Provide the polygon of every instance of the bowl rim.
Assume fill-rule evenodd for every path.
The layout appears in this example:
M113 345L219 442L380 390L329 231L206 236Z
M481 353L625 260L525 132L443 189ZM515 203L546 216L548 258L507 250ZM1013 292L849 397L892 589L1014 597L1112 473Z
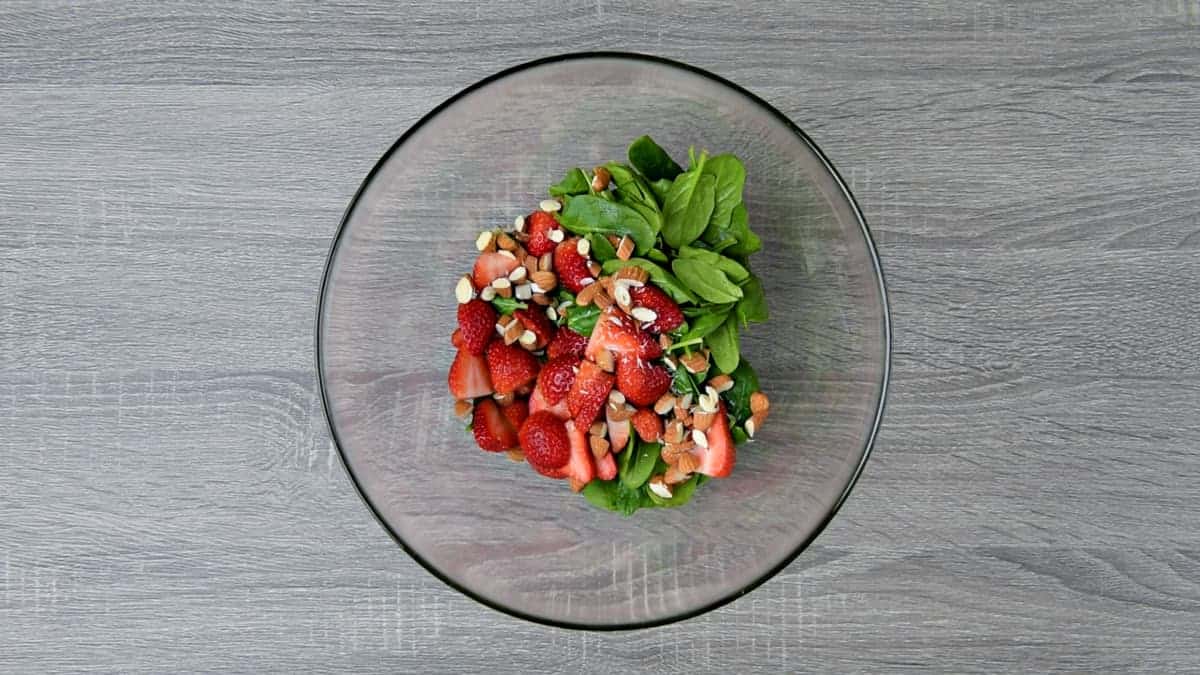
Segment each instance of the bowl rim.
M315 364L323 414L340 461L355 490L374 518L406 554L432 575L463 595L493 610L534 623L565 629L603 631L624 631L661 626L693 618L723 606L759 587L789 565L818 538L839 511L858 481L871 454L881 426L891 378L893 338L891 314L886 285L876 245L862 210L842 177L822 150L796 123L762 98L732 81L702 68L661 56L636 52L600 50L563 53L536 59L502 69L460 90L437 105L406 130L373 165L347 205L327 252L318 295L314 344ZM364 192L385 164L412 134L461 98L493 82L526 70L545 65L587 59L622 59L675 68L700 76L734 91L761 107L792 131L810 149L833 178L857 219L867 247L880 294L884 340L883 365L874 415L861 458L838 497L811 533L787 555L747 584L703 605L660 618L609 624L566 621L544 617L506 606L465 587L425 559L396 533L373 504L349 464L334 421L326 382L322 345L325 312L334 258L353 212Z

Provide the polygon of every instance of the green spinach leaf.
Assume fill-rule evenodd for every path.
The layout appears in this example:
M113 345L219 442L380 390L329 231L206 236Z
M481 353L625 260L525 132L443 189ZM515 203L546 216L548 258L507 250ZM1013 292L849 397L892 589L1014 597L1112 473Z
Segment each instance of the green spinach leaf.
M585 306L573 305L565 309L567 317L566 323L570 329L586 337L591 335L601 311L595 304Z
M639 440L633 447L626 449L621 458L621 463L618 469L618 477L625 486L632 489L638 489L647 482L651 476L656 462L660 455L661 447L658 443L647 443Z
M636 266L646 270L652 282L669 295L676 303L695 303L699 301L678 278L656 263L640 258L632 258L624 262L618 259L606 261L602 266L602 274L609 275L626 266Z
M677 249L692 242L702 234L706 228L713 209L715 179L710 175L702 172L706 159L705 155L701 155L697 167L679 175L669 191L663 209L663 223L662 234L665 242L670 246Z
M672 349L688 346L696 343L714 331L724 323L730 310L728 305L709 306L707 312L699 315L692 321L689 330L677 341L672 345Z
M644 506L653 506L645 499L641 490L628 488L618 480L605 480L594 479L585 486L582 492L586 500L598 507L627 516L632 514Z
M571 168L560 182L550 186L548 191L551 196L557 197L569 195L580 195L590 193L590 182L585 172L579 168Z
M724 250L727 255L741 257L747 256L761 249L762 243L758 236L751 231L748 226L748 215L744 204L740 204L732 211L729 232L737 239L737 243Z
M739 263L728 257L709 250L688 246L679 248L678 255L684 258L693 258L722 271L732 281L739 284L749 279L750 275L749 271Z
M752 322L761 323L768 320L768 310L765 296L760 279L755 275L751 274L746 283L742 285L743 297L737 305L737 312L740 324L745 326Z
M697 474L685 481L671 487L672 495L668 500L658 496L651 491L647 490L647 494L649 495L655 506L660 507L671 508L681 506L689 502L700 482L700 474Z
M670 263L670 258L662 251L655 247L646 253L646 257L650 260L664 265Z
M605 235L595 233L586 235L590 244L591 254L597 261L604 262L609 260L616 259L616 251Z
M745 167L738 158L730 154L722 154L710 158L704 165L703 172L714 176L714 206L710 220L713 225L723 229L729 227L733 209L742 202L742 193L746 176Z
M527 303L518 300L514 298L506 298L497 296L490 301L499 314L510 314L517 309L524 309L528 307Z
M635 140L629 147L627 153L630 163L650 181L655 181L661 179L673 179L682 172L682 168L656 143L647 134Z
M564 228L574 233L584 235L592 233L621 235L627 235L635 242L635 250L640 253L648 250L654 246L655 233L642 215L637 211L626 205L606 200L596 195L581 195L568 200L562 211L558 214L557 219Z
M688 289L709 302L720 303L735 302L743 296L742 289L728 279L723 271L695 259L685 258L676 258L672 265L672 269L679 279Z
M673 373L672 385L672 390L677 394L682 395L692 393L694 398L701 394L696 383L691 374L680 364Z
M729 413L735 423L739 425L751 416L750 401L751 395L760 389L759 381L756 373L748 361L742 358L736 369L729 373L734 383L732 387L721 395L727 403Z
M616 193L617 201L637 210L647 221L656 235L661 229L663 220L658 201L645 180L627 165L611 162L604 166L609 170L616 187Z
M722 324L706 337L705 341L711 351L712 362L720 372L729 373L737 367L740 357L738 340L737 319L731 312Z
M665 203L667 195L673 182L671 179L663 178L649 183L651 190L655 197L660 207Z

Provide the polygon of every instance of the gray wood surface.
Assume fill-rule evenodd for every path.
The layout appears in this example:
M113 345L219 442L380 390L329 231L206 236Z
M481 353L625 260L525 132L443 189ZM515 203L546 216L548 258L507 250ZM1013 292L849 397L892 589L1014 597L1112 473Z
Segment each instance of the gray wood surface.
M7 0L0 5L0 348L0 670L167 670L546 671L1194 671L1200 669L1200 451L1198 337L1200 266L1200 8L1195 0L1124 3L851 2L769 3L429 3L75 2ZM862 482L819 542L759 591L687 623L632 633L602 634L556 630L505 617L454 593L408 559L369 516L337 461L321 416L313 372L314 303L326 249L345 204L372 163L405 128L448 95L499 68L557 52L602 48L647 51L691 62L748 86L805 126L853 183L881 247L896 323L894 383L883 432Z

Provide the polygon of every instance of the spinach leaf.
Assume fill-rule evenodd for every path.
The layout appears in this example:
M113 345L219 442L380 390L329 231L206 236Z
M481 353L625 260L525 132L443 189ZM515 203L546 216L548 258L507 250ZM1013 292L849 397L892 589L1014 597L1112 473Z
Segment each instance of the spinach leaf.
M721 325L706 337L706 343L711 351L712 361L720 372L729 373L737 367L740 357L738 340L737 319L732 312Z
M630 163L650 181L655 181L661 179L673 179L682 172L682 168L656 143L647 134L637 139L629 146L627 154Z
M768 320L768 310L765 295L759 278L752 273L746 283L742 285L743 297L737 305L737 312L739 321L744 327L751 322L761 323Z
M692 393L694 398L700 396L700 392L695 381L685 368L681 365L673 372L672 389L675 393L682 395Z
M692 497L696 489L700 483L700 474L697 474L685 481L671 487L672 493L672 497L668 499L664 499L648 490L647 493L655 506L669 508L681 506L687 503Z
M595 304L585 306L573 305L565 309L567 316L567 326L572 330L586 337L591 335L601 311Z
M605 235L595 233L586 235L591 247L591 256L601 262L616 259L616 251Z
M744 204L740 204L732 211L729 232L737 239L737 243L724 250L727 255L745 257L761 249L762 243L758 236L751 231L748 226L748 215Z
M527 303L518 300L514 298L506 298L497 296L490 301L499 314L510 314L517 309L524 309L528 307Z
M609 275L626 266L636 266L645 270L649 275L651 281L669 295L676 303L697 303L698 300L679 279L665 269L651 261L640 258L632 258L626 261L612 260L604 262L602 266L602 274Z
M748 435L741 426L733 426L731 430L731 435L734 441L735 445L741 445L750 440Z
M548 191L551 196L557 197L569 195L580 195L590 193L590 181L584 171L579 168L571 168L560 182L550 186Z
M636 251L640 253L648 250L654 246L655 234L651 227L640 213L626 205L606 200L596 195L581 195L568 200L562 211L557 215L558 222L566 229L577 234L585 235L591 233L627 235L634 241Z
M624 485L618 480L605 480L594 479L585 486L582 492L585 498L595 506L627 516L635 512L643 506L650 506L640 489L631 489Z
M679 279L689 289L702 298L711 302L718 303L735 302L743 296L742 290L727 278L724 272L695 259L683 258L676 258L672 265L672 269Z
M742 193L746 176L745 167L738 158L730 154L722 154L710 158L703 166L703 172L714 176L714 206L709 222L719 228L727 228L730 224L730 220L733 209L742 202Z
M734 383L732 387L721 395L727 403L729 414L735 424L741 424L751 416L750 397L754 392L759 391L760 387L756 373L747 360L741 359L736 369L729 373Z
M631 207L642 215L650 225L656 235L664 223L657 199L643 178L626 165L612 162L604 166L609 170L616 187L616 193L617 201Z
M626 450L621 458L621 463L618 469L618 477L622 484L631 489L638 489L647 482L651 476L662 447L657 443L649 443L638 441L635 446Z
M667 195L673 182L671 179L663 178L649 183L651 190L655 197L660 207L665 203Z
M670 259L665 253L657 248L654 248L647 252L646 257L650 260L664 265L669 263Z
M713 209L715 179L711 175L703 173L706 156L701 154L697 167L679 175L669 190L663 209L663 222L662 235L667 244L675 249L690 243L700 236L706 228Z
M728 257L709 250L688 246L680 248L678 252L679 257L696 259L720 270L732 281L739 284L749 279L750 275L749 271L739 263Z
M688 331L677 341L672 345L672 349L686 346L694 340L698 341L711 333L724 323L730 310L726 304L719 306L712 306L717 308L700 315L692 322Z
M701 237L702 241L710 246L713 251L719 253L737 244L739 240L735 234L728 228L720 228L710 223Z

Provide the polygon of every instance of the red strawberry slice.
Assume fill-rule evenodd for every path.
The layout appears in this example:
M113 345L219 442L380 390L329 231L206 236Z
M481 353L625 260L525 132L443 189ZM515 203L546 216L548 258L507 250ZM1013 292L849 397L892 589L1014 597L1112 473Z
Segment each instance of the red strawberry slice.
M523 400L516 400L511 403L500 408L502 412L514 429L520 429L523 423L527 418L529 414L529 406L527 402Z
M552 214L544 211L538 210L526 217L526 232L530 235L525 245L526 250L533 255L540 256L553 251L557 244L549 236L549 232L559 228L559 224Z
M565 469L566 477L575 479L581 485L588 483L596 476L596 468L587 437L586 426L578 427L574 421L567 421L565 425L570 442L570 459Z
M700 463L697 472L718 478L730 475L736 461L736 447L731 435L725 406L722 402L711 426L705 434L708 448L697 446L692 451Z
M462 337L462 334L460 330L456 328L453 332L451 336L451 342L454 347L458 349L464 349L466 345Z
M637 406L651 406L670 389L673 376L662 366L633 356L622 356L618 361L616 369L616 386L629 402Z
M603 480L611 480L617 476L617 465L613 453L609 452L599 459L595 460L596 470L596 476Z
M663 432L663 424L661 419L652 409L644 408L637 411L630 420L639 437L646 442L657 442L660 438Z
M569 238L558 244L554 250L554 267L560 283L574 293L578 293L585 285L584 280L589 279L594 280L588 268L587 260L578 253L577 246L578 238Z
M633 287L629 289L633 306L640 306L654 311L656 315L655 320L645 325L645 329L656 334L668 332L680 326L684 321L684 316L678 305L663 291L655 286L649 284L639 287Z
M551 360L544 365L538 376L537 387L548 404L557 404L565 398L576 378L576 370L581 362L570 355Z
M503 394L510 393L530 382L537 376L539 368L537 358L529 352L515 345L505 345L500 339L491 342L486 351L486 359L492 385L496 392Z
M626 447L632 428L631 421L628 419L619 421L614 419L611 408L606 406L606 419L611 449L613 453L619 453Z
M495 336L495 325L498 317L497 313L490 303L477 299L473 299L466 303L458 305L457 315L459 327L458 333L467 350L474 354L482 354L487 346L488 342Z
M494 400L489 398L479 401L475 406L473 418L473 432L478 445L485 451L498 452L516 447L519 439L517 433Z
M569 411L578 426L585 429L595 421L604 407L612 387L614 378L591 361L583 361L566 399Z
M557 328L546 315L544 310L538 306L533 306L527 309L517 309L513 313L526 329L534 333L537 339L533 349L542 349L554 339Z
M531 414L520 429L519 435L520 445L527 461L537 469L553 470L564 467L571 458L571 444L567 430L562 421L548 411L540 411Z
M588 343L588 338L564 326L559 327L547 349L547 357L552 359L569 354L577 359L583 359Z
M481 289L491 284L495 279L508 276L519 264L514 257L510 257L499 252L484 252L479 255L475 263L472 276L475 287Z
M464 400L485 396L492 393L493 389L488 366L483 356L472 354L466 350L459 350L449 370L448 377L448 385L450 393L457 399Z
M530 397L529 402L529 409L531 414L540 411L546 411L550 412L559 418L565 420L570 418L570 413L565 398L557 403L552 405L546 400L540 388L535 388Z
M619 309L615 304L603 311L599 317L585 351L585 355L588 359L595 360L601 351L606 349L618 356L625 355L637 356L643 359L657 358L662 355L662 348L652 335L640 328L636 321Z

